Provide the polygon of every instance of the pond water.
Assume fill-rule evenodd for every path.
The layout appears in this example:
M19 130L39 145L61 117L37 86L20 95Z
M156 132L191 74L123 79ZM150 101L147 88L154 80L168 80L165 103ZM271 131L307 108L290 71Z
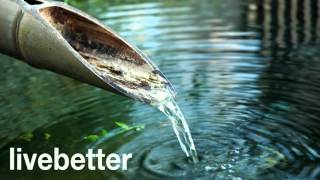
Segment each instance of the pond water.
M162 113L152 107L52 73L32 68L25 64L5 56L0 56L0 171L2 179L92 179L237 179L320 179L320 82L320 1L312 0L299 1L247 0L241 1L227 0L147 1L143 0L106 2L102 0L73 2L74 5L96 17L145 52L163 72L172 83L177 93L177 101L187 119L199 157L199 162L195 164L191 163L182 152L169 121ZM8 168L9 164L9 147L21 147L28 152L50 152L55 146L68 153L86 152L87 148L103 149L107 153L133 153L133 159L128 162L129 171L67 171L63 172L37 171L10 172Z

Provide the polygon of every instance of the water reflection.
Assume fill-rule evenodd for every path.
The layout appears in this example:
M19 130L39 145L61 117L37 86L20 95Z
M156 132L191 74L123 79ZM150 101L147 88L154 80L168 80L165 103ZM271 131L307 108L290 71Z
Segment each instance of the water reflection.
M257 26L261 26L262 39L265 47L267 48L272 46L278 49L287 48L293 48L299 45L304 44L314 43L318 41L319 36L319 32L318 30L320 26L319 15L319 10L320 2L317 0L306 0L302 1L294 0L286 1L288 0L266 0L258 1L252 0L248 5L248 13L247 18L250 25Z
M44 142L39 138L23 144L25 148L37 147L35 151L45 151L54 146L61 146L71 152L83 150L88 147L102 148L109 152L134 152L134 159L131 164L132 170L125 172L86 172L78 173L68 172L58 178L63 179L77 179L81 177L89 177L93 179L110 178L122 179L126 177L159 179L176 177L229 179L236 178L298 179L319 178L320 170L319 162L320 154L319 134L320 69L319 34L320 30L319 9L320 1L314 0L257 0L235 1L231 0L199 1L190 0L184 2L174 1L123 3L104 4L103 1L86 1L78 5L104 22L146 52L172 82L178 93L178 102L181 106L189 123L198 150L202 155L202 160L196 167L186 162L172 131L170 124L162 114L145 105L128 100L50 73L34 70L18 62L13 63L9 60L1 61L1 96L1 137L15 136L17 132L34 131L35 135L47 132L52 133L52 141ZM140 132L130 132L118 134L114 121L123 121L132 124L146 123L146 129ZM102 128L111 131L109 135L93 143L82 141L85 135L99 132ZM2 174L6 177L5 161L1 161ZM5 160L6 154L4 149L1 158ZM32 179L32 175L25 174ZM50 173L42 175L48 177Z

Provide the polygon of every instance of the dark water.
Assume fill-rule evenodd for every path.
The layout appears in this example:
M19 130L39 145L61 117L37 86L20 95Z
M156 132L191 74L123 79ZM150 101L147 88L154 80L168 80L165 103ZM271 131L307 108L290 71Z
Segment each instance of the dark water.
M283 1L270 0L250 1L218 0L162 1L156 2L134 1L107 3L101 0L74 4L97 17L144 51L160 68L172 83L178 93L177 100L187 119L198 151L200 162L195 165L189 162L182 152L169 122L163 114L148 106L54 74L34 69L20 62L1 56L0 73L0 134L1 142L0 167L1 179L101 179L197 179L320 179L320 50L320 1L308 0L301 1L297 0ZM8 172L9 146L19 146L30 152L49 152L56 146L67 152L85 152L87 148L102 148L106 152L133 153L133 160L129 161L129 170L122 172L95 171L41 172ZM124 131L115 124L116 120L132 126L144 124L145 128L139 131L133 129ZM92 142L84 139L87 135L98 134L103 130L108 130L107 134Z

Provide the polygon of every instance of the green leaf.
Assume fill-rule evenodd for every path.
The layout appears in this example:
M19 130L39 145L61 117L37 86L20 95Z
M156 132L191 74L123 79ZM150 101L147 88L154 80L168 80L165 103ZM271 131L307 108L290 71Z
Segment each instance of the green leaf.
M102 136L103 136L107 135L108 132L104 129L101 130L99 135Z
M48 141L51 137L51 134L47 133L44 133L44 139Z
M89 141L94 142L98 140L99 138L99 136L97 135L89 135L85 137L84 138L84 139Z
M26 133L20 136L20 139L30 142L34 136L32 133L33 132L30 132Z
M124 123L120 122L115 122L116 125L125 130L128 130L133 129L131 127Z

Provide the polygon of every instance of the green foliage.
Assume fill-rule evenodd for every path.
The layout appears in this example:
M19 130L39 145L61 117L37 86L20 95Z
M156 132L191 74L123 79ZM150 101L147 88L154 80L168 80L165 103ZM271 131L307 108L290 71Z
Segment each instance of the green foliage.
M104 136L107 135L107 131L103 129L100 131L100 136Z
M100 134L93 134L85 136L84 139L90 141L90 142L94 142L101 138L102 137L106 136L108 133L105 129L103 129L98 133Z
M48 141L49 139L50 141L51 136L52 135L48 133L44 133L44 139Z
M94 135L89 135L84 137L85 140L87 140L91 142L93 142L97 141L100 137L97 135L92 134Z
M20 138L17 138L24 141L31 142L33 140L37 139L37 137L42 137L40 136L35 135L31 132L26 132L28 133L25 133L18 137ZM51 134L47 133L43 133L43 139L47 141L50 140L51 136Z
M127 131L133 130L140 131L143 129L144 129L145 126L144 125L140 125L130 126L122 122L116 122L114 123L122 129L122 130Z
M86 1L80 0L63 0L64 3L77 7L81 7L89 2Z
M29 132L22 134L19 138L25 141L26 141L30 142L34 136L32 132Z
M133 130L137 131L141 131L146 126L142 125L136 125L132 126L125 124L127 123L119 122L115 122L116 125L121 128L121 132L119 133L121 133ZM105 129L102 129L99 133L95 134L91 134L84 137L84 141L85 140L92 142L95 142L99 140L101 138L109 134L108 133Z
M115 124L124 130L126 130L126 131L131 129L132 128L128 125L122 122L115 122Z

